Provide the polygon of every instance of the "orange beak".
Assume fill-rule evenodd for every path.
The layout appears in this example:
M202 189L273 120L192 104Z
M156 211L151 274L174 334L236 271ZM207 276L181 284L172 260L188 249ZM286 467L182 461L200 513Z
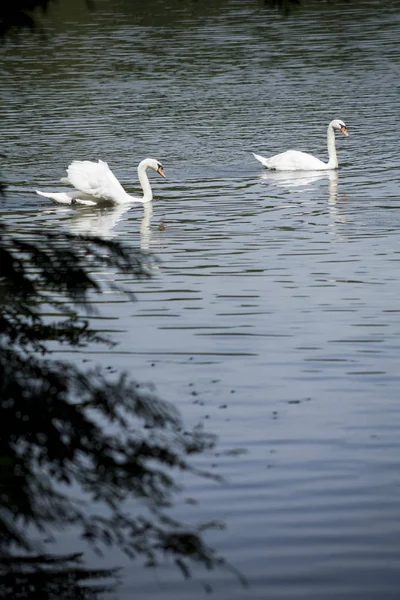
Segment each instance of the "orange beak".
M349 134L347 130L346 127L342 126L341 129L342 133L346 136L347 136L348 138Z
M161 166L157 169L157 173L158 173L164 178L166 177L164 173L163 168Z

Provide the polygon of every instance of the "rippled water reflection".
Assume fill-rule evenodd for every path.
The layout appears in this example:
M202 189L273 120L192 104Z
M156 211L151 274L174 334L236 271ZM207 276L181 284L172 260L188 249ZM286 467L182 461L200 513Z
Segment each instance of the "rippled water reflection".
M161 260L150 282L131 281L139 302L133 305L112 294L101 299L102 328L114 330L119 344L112 354L86 350L83 358L130 370L156 385L161 396L177 404L189 422L202 421L221 438L217 455L202 460L227 478L226 486L188 480L187 494L200 500L196 506L183 503L176 510L190 520L222 518L228 530L210 535L209 540L251 580L246 592L229 573L208 574L216 598L397 599L400 593L399 364L400 336L398 98L399 12L392 2L304 6L285 19L255 3L175 3L168 12L163 2L152 3L152 13L120 2L103 4L90 19L56 17L56 31L44 42L31 37L1 50L4 58L0 80L5 103L0 129L10 192L1 209L2 218L27 235L32 228L102 234L155 253ZM154 206L95 209L57 207L34 195L34 188L53 189L71 159L105 159L130 193L137 189L135 166L144 156L154 156L164 163L167 181L153 177ZM252 157L251 150L267 156L294 147L326 159L326 126L333 117L347 123L351 137L337 139L340 173L265 173ZM142 598L199 598L204 592L197 582L181 582L174 571L162 568L155 574L128 570L120 600L139 592ZM244 448L247 453L229 454L231 448Z

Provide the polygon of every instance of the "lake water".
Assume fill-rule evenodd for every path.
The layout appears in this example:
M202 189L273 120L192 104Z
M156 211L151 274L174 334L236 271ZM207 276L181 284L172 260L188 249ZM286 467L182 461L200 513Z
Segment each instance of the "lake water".
M160 396L178 406L187 424L201 422L220 439L215 452L197 462L226 478L225 484L181 478L187 489L175 511L189 521L220 519L227 529L208 534L205 539L250 580L246 590L229 571L198 572L193 580L183 581L177 571L166 566L156 572L130 566L118 553L110 553L98 566L127 565L117 598L193 600L204 597L203 582L213 585L213 598L292 600L392 600L400 598L400 325L399 62L400 6L392 1L313 3L304 0L287 18L255 1L200 2L155 0L145 7L133 2L96 0L97 10L89 15L78 1L52 10L47 39L28 35L1 48L2 117L0 122L3 174L9 182L8 197L0 206L1 219L26 236L35 229L95 232L156 254L161 261L151 280L126 282L137 294L137 304L112 294L101 297L101 324L119 343L113 352L89 348L69 357L129 370L142 382L154 382ZM137 192L136 164L147 155L164 162L166 181L153 174L154 206L126 209L61 208L35 194L34 189L63 190L59 181L71 159L105 159L129 192ZM346 121L350 136L336 135L340 169L337 173L291 175L265 172L250 151L267 156L292 148L306 150L326 161L326 127L333 117ZM76 550L73 534L65 534L65 548ZM196 505L184 501L196 497Z

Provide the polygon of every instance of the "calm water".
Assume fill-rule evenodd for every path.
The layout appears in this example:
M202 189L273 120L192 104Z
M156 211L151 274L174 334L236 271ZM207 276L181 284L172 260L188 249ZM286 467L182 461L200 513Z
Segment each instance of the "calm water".
M113 331L119 344L111 355L96 347L70 357L131 370L156 385L160 396L177 404L188 423L202 422L220 437L216 452L198 462L227 478L226 485L182 478L186 497L195 497L199 504L177 503L177 514L190 521L222 519L227 530L208 534L207 540L250 580L246 591L229 572L200 573L186 583L175 570L162 566L157 572L128 568L117 598L193 600L205 597L201 582L212 582L215 599L302 599L387 600L400 598L400 334L399 57L399 11L393 2L305 4L286 19L254 2L197 3L153 1L150 9L122 0L109 3L96 0L99 9L89 17L78 5L67 14L54 12L47 40L29 36L1 48L1 146L6 158L2 168L11 186L0 217L27 237L34 228L98 233L155 253L162 260L151 282L128 282L137 293L136 305L112 294L102 297L100 327ZM59 181L71 159L105 159L130 193L137 191L136 164L147 155L163 161L167 180L151 175L155 200L149 209L72 209L55 206L34 194L34 189L63 189ZM251 155L252 150L267 156L294 147L326 159L326 127L331 118L342 118L351 137L337 136L340 173L299 176L265 173ZM101 562L101 566L129 563L116 552ZM68 533L63 547L76 550L76 539Z

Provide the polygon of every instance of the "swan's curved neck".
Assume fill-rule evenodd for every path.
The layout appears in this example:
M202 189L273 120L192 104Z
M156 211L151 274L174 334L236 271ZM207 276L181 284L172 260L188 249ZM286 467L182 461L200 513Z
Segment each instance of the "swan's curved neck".
M335 133L333 127L329 124L327 132L327 144L329 160L328 163L328 168L338 168L338 162L336 150L335 139Z
M152 201L153 196L152 191L146 170L148 165L145 164L145 161L142 161L138 167L138 178L142 188L143 192L143 196L142 201L144 202L148 202Z

